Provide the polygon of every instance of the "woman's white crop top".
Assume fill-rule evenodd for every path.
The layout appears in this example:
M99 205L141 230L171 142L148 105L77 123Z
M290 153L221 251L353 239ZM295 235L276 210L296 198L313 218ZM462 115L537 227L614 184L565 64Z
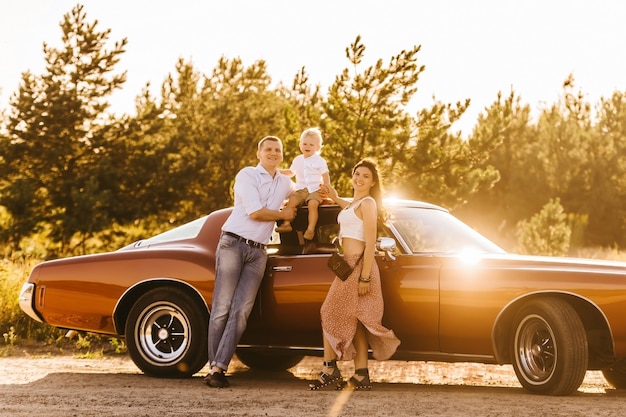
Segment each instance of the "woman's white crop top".
M349 206L341 211L338 215L337 219L340 226L339 239L347 238L352 238L361 241L365 241L363 220L356 215L355 210L366 198L372 199L372 197L367 196L352 206Z

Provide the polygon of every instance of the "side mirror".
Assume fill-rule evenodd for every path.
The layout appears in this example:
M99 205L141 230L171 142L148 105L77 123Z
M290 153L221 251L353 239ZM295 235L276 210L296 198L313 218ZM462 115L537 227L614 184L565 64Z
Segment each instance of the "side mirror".
M385 259L392 261L396 259L392 252L396 251L396 244L395 239L387 237L379 237L376 242L376 248L378 251L385 252Z

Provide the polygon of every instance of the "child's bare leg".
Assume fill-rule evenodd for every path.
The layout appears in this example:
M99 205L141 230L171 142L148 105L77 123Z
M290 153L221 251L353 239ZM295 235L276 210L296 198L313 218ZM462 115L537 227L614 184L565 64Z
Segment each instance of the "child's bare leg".
M284 220L282 224L274 230L278 233L284 233L289 232L293 230L291 224L290 225L291 222L287 220ZM298 206L298 202L295 198L291 197L290 197L287 202L285 206L285 207L290 208L294 208Z
M313 199L308 201L308 225L306 230L303 235L304 239L310 240L314 240L316 224L318 220L318 213L319 201Z

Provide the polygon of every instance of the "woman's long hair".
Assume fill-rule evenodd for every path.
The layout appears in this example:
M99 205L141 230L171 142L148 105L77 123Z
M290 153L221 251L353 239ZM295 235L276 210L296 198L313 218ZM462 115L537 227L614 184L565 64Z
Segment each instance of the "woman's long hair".
M375 200L377 206L378 216L381 220L386 218L386 212L383 206L383 191L382 178L379 171L376 161L372 159L368 158L364 158L355 165L352 170L352 176L358 167L365 167L371 171L372 173L374 184L370 190L370 194Z

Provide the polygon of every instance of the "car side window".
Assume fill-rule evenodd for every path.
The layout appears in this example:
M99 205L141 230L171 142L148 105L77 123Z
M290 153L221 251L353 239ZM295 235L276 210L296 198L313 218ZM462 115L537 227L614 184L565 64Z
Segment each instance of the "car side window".
M318 226L317 230L319 243L324 244L333 244L334 239L338 237L339 231L339 225L335 223L331 224L327 224Z
M405 207L395 209L390 221L400 237L406 244L412 253L456 253L470 250L475 252L496 253L503 253L503 250L452 215L446 211L434 209Z
M394 222L396 226L401 232L405 240L409 245L413 253L437 252L441 252L446 249L442 247L441 234L437 234L435 228L431 225L425 223L417 219L402 219Z

